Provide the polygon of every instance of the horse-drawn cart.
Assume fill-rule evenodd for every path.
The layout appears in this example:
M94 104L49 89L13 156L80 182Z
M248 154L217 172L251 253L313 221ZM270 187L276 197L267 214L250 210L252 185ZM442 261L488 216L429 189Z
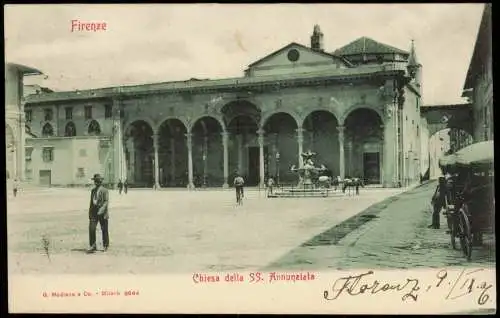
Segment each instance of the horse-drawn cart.
M482 244L483 233L494 232L495 203L494 198L494 158L493 141L487 141L471 145L441 159L439 163L442 168L450 176L444 181L445 205L445 214L447 218L452 247L456 247L455 238L459 240L462 249L467 259L471 259L473 246Z

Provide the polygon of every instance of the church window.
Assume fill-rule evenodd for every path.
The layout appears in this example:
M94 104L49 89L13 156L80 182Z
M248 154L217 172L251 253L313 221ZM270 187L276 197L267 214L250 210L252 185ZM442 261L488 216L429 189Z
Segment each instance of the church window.
M50 137L54 135L54 131L52 125L51 125L48 123L47 123L43 126L42 131L42 136L45 137Z
M92 119L92 106L85 106L85 118L86 120L91 119Z
M68 122L65 128L65 136L67 137L71 137L76 135L76 128L74 123L72 122Z
M53 110L49 108L48 108L44 110L44 117L45 121L52 121L53 117Z
M291 49L288 53L287 57L291 62L295 62L299 60L300 55L299 51L295 49Z
M100 125L99 124L96 120L92 120L89 125L88 128L88 134L91 135L100 135L101 133Z
M72 119L73 111L72 113L73 108L71 107L66 107L65 110L65 116L66 120L72 120Z
M50 147L45 147L43 148L42 157L44 162L52 162L54 159L54 148Z
M106 106L105 104L105 118L108 119L112 117L112 105L107 104Z

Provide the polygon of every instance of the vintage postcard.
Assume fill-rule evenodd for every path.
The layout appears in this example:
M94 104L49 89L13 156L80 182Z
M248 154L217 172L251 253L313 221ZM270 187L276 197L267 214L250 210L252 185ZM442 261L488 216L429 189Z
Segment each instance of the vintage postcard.
M6 160L9 310L14 313L264 313L389 314L496 313L496 291L493 124L492 29L491 4L170 4L5 5Z

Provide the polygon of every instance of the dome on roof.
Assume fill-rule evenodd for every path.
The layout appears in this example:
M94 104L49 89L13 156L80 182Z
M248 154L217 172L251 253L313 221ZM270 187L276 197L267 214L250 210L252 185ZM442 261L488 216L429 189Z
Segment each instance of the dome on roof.
M393 47L389 45L378 42L370 38L366 37L362 37L336 50L333 54L341 56L351 55L366 54L383 54L392 53L403 54L407 55L409 52Z

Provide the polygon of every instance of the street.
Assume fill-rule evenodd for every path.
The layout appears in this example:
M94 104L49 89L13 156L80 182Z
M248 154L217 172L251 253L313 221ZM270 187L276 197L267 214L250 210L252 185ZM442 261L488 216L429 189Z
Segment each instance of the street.
M270 269L302 269L307 270L324 269L379 268L387 269L436 268L453 266L486 267L495 267L495 240L492 234L484 236L484 247L474 247L472 260L468 262L460 249L453 250L450 245L450 236L446 232L446 220L441 213L441 230L426 228L431 222L431 209L429 203L436 186L436 182L432 182L387 200L366 210L361 214L368 215L376 215L370 221L351 231L339 241L334 244L322 244L321 239L325 242L325 237L315 239L293 250L266 268ZM322 236L333 236L338 230Z
M174 273L264 269L301 269L308 270L345 269L363 267L399 268L468 265L494 266L494 244L490 255L483 249L475 249L472 262L466 262L460 251L449 248L449 236L445 234L443 219L441 230L426 229L431 219L428 204L435 185L429 184L400 195L402 189L363 189L360 196L334 196L326 198L303 198L267 199L263 191L247 189L243 206L235 206L234 190L132 190L126 195L120 195L114 190L110 190L110 227L111 245L109 251L88 255L84 253L88 243L88 219L89 189L54 189L21 192L17 198L8 197L8 245L10 274L128 273L143 274ZM100 245L100 231L98 227L97 236ZM369 213L377 217L363 217ZM44 237L47 241L46 250L43 243Z

